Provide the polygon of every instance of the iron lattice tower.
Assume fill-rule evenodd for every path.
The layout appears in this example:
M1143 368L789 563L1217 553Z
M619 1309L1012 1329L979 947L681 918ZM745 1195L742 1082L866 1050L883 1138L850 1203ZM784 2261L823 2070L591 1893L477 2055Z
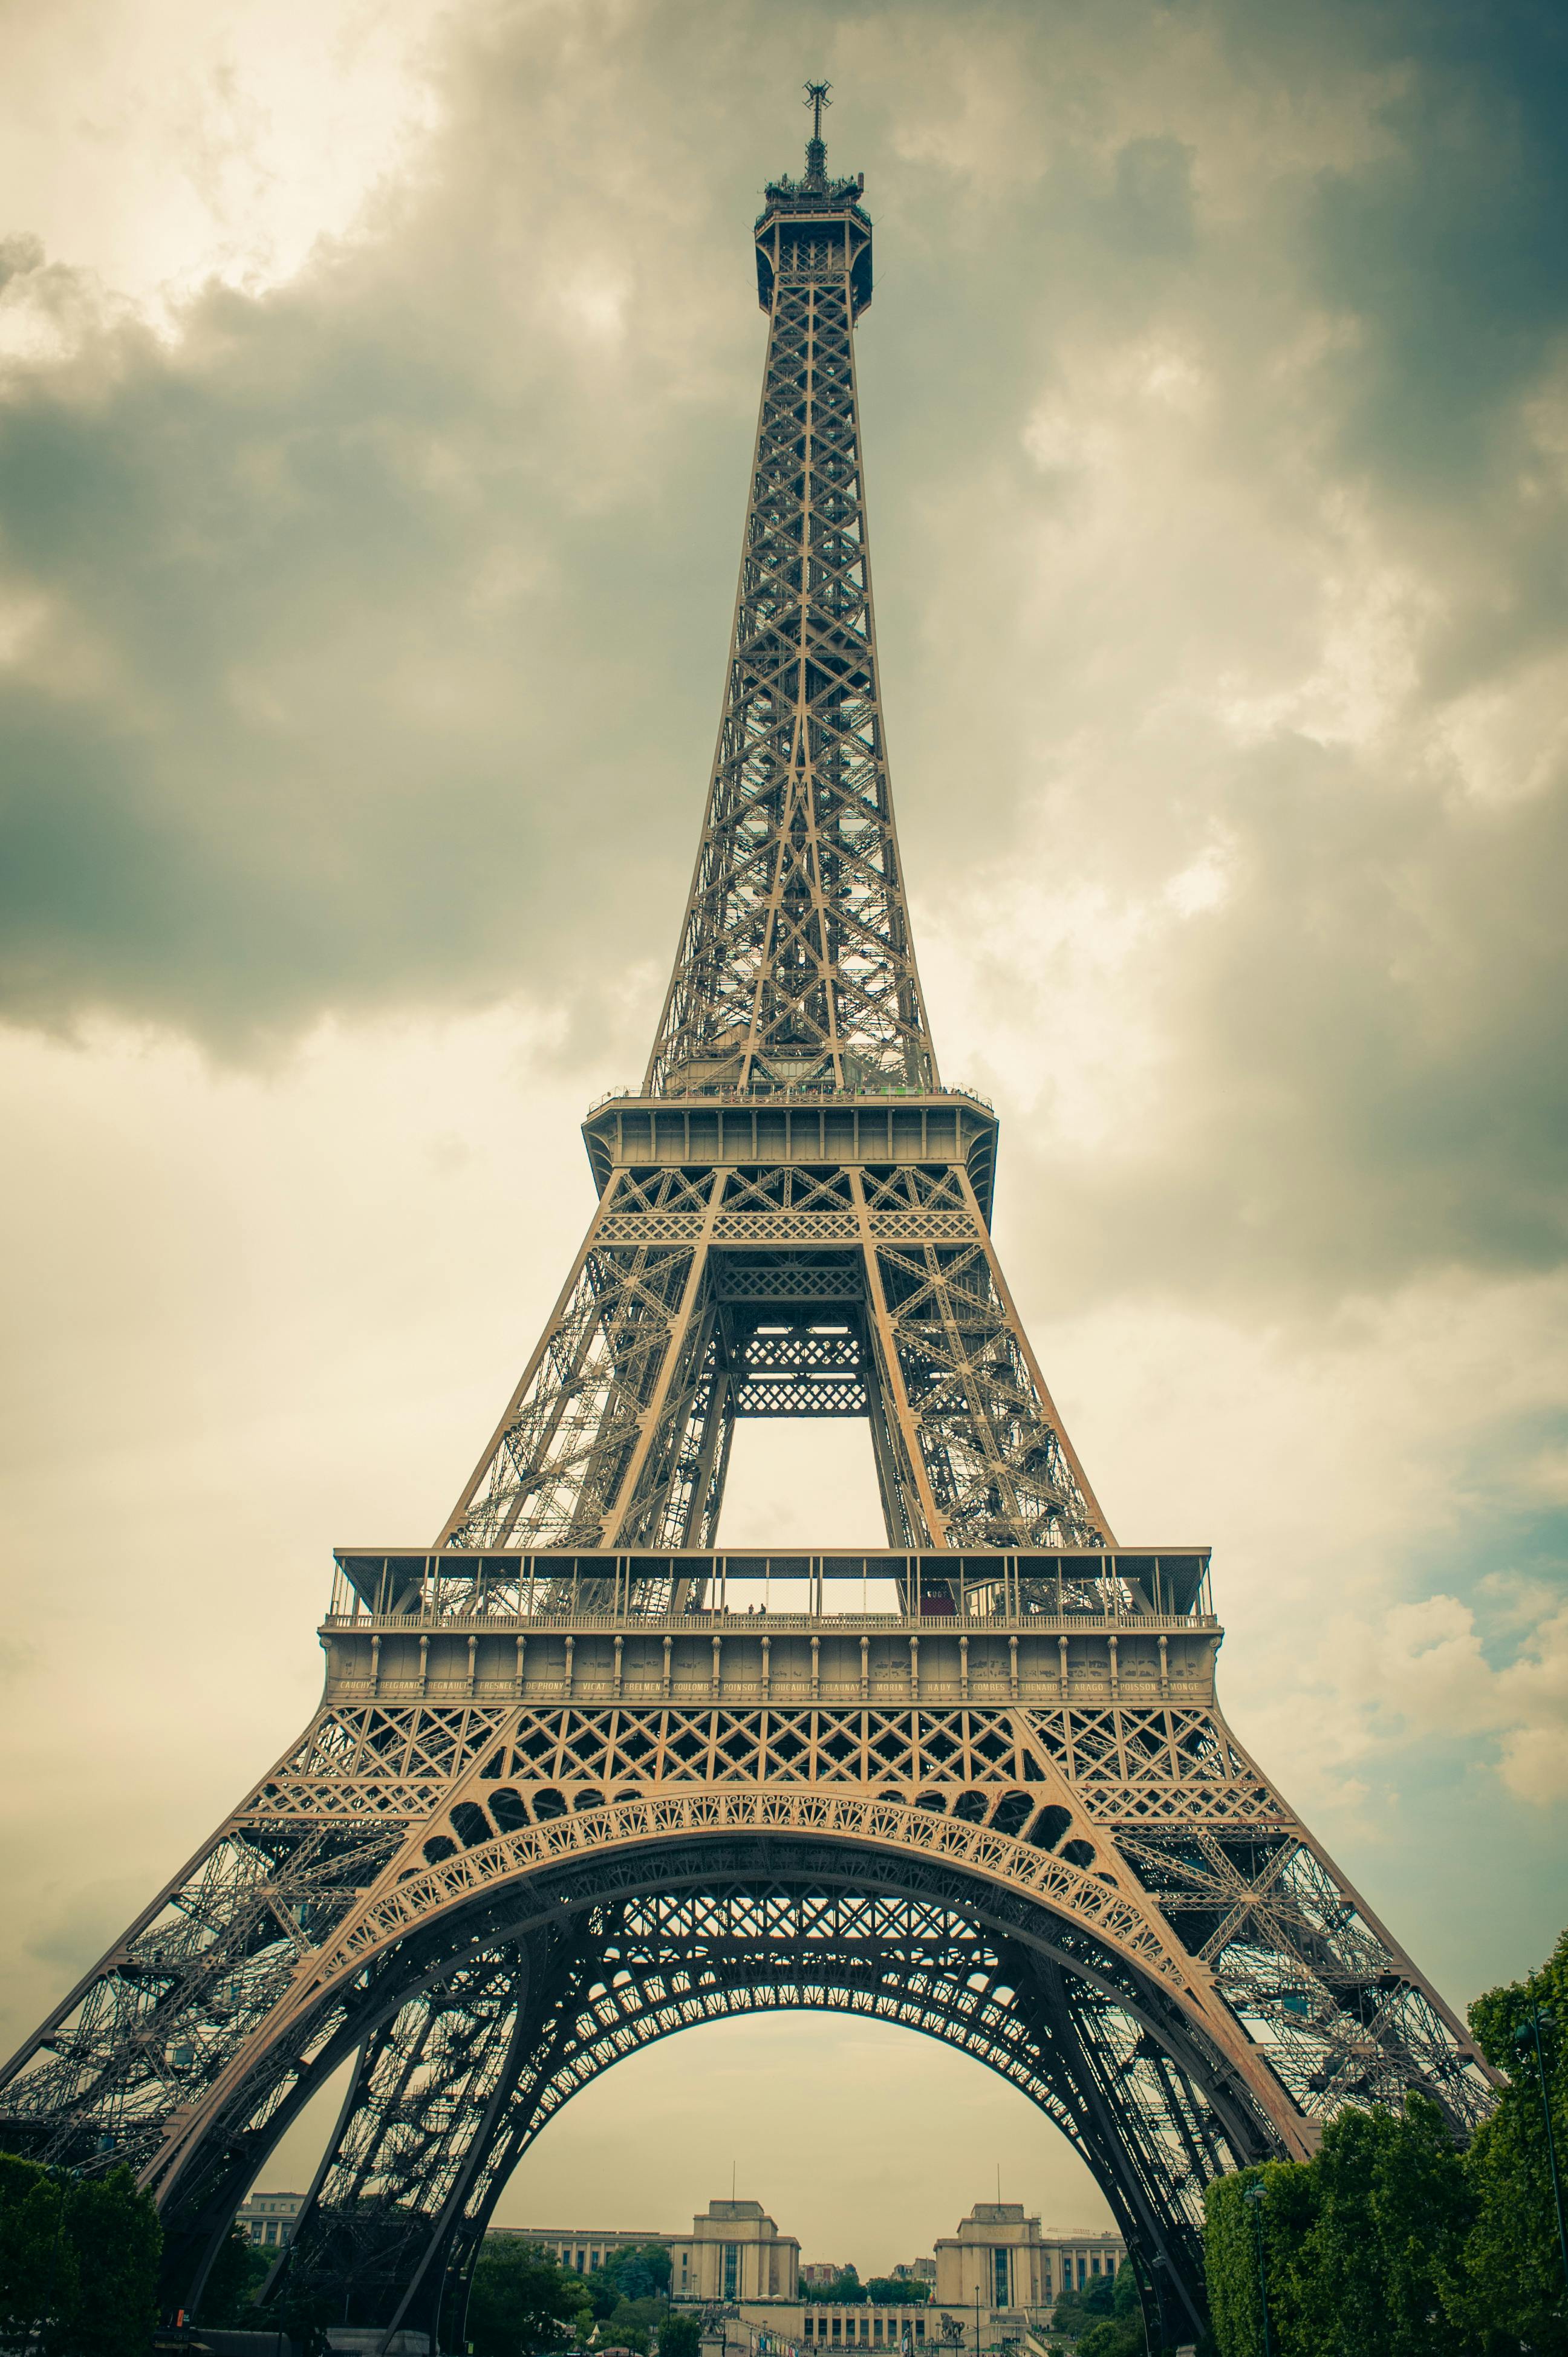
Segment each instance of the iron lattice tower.
M718 747L675 964L642 1089L601 1103L584 1125L598 1200L583 1247L500 1425L433 1545L338 1549L322 1702L307 1730L56 2010L0 2078L0 2141L88 2169L129 2158L163 2208L169 2301L190 2306L238 2204L287 2125L346 2062L349 2087L273 2296L315 2296L370 2349L454 2339L485 2223L518 2156L578 2087L646 2042L725 2015L768 2007L851 2008L951 2041L1027 2093L1088 2160L1141 2265L1160 2337L1189 2339L1202 2303L1197 2231L1207 2181L1247 2159L1305 2156L1335 2110L1427 2088L1463 2135L1490 2103L1490 2079L1461 2026L1230 1731L1218 1706L1207 1549L1117 1545L1060 1423L1001 1273L988 1228L997 1125L983 1101L940 1083L911 940L883 740L854 367L854 326L872 298L872 231L858 180L828 177L818 86L805 175L768 185L755 242L768 350ZM765 1415L867 1417L887 1527L885 1551L735 1556L715 1543L735 1420ZM731 1609L736 1582L767 1609Z

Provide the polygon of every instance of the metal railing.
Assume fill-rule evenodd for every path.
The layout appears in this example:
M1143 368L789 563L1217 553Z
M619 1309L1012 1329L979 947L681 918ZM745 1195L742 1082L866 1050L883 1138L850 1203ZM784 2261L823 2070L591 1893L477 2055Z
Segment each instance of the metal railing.
M751 1613L699 1608L675 1612L642 1615L587 1609L521 1610L495 1605L471 1611L445 1608L428 1596L418 1608L405 1612L329 1609L320 1625L324 1632L390 1633L438 1631L462 1634L514 1626L541 1633L596 1633L654 1637L884 1635L933 1639L1008 1633L1050 1634L1141 1633L1152 1635L1219 1631L1220 1622L1214 1613L1155 1613L1125 1607L969 1615L965 1618L854 1611L818 1615L757 1610Z
M779 1083L745 1088L730 1083L694 1087L678 1093L648 1092L624 1084L607 1089L589 1104L587 1119L611 1103L630 1101L670 1105L712 1103L758 1105L776 1103L840 1105L865 1103L879 1105L902 1100L960 1100L974 1103L994 1117L994 1103L978 1090L965 1085L918 1088L889 1084L884 1088L824 1089L819 1082L797 1084Z

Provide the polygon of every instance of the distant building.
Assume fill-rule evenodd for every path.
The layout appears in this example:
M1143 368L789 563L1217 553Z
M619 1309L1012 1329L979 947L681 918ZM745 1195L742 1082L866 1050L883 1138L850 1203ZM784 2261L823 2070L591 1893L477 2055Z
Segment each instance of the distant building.
M491 2228L490 2233L535 2244L553 2255L563 2267L585 2276L605 2266L617 2252L650 2244L663 2246L671 2260L671 2295L673 2300L706 2303L796 2302L800 2294L800 2242L781 2234L757 2201L714 2201L705 2212L693 2218L690 2235L660 2231L575 2228Z
M952 2313L972 2342L977 2325L983 2340L1007 2337L1038 2321L1047 2321L1050 2309L1066 2290L1082 2288L1100 2275L1114 2276L1126 2252L1122 2238L1111 2232L1043 2233L1038 2216L1026 2217L1022 2203L981 2202L960 2225L956 2235L937 2240L935 2264L935 2307Z
M779 2233L775 2222L755 2201L711 2201L706 2212L693 2218L692 2235L671 2242L672 2299L730 2303L797 2302L800 2292L800 2241Z
M801 2337L808 2350L829 2352L829 2357L849 2349L911 2352L914 2357L922 2357L935 2344L936 2331L926 2307L911 2303L884 2306L868 2303L835 2306L808 2302L804 2305Z
M1102 2231L1046 2233L1019 2203L979 2202L952 2235L937 2241L935 2255L896 2266L893 2277L928 2288L930 2304L827 2301L821 2296L845 2273L842 2263L800 2263L800 2247L755 2201L716 2200L693 2220L690 2235L643 2229L492 2228L490 2233L536 2244L574 2272L589 2275L622 2250L656 2244L671 2255L671 2297L677 2305L728 2311L714 2336L714 2357L757 2357L793 2347L803 2357L961 2357L1045 2327L1061 2293L1114 2274L1126 2252L1119 2235ZM256 2200L289 2206L289 2219L302 2204L298 2196L278 2195ZM285 2240L288 2222L279 2212L263 2221Z
M252 2245L266 2248L286 2247L306 2196L287 2191L253 2194L237 2210L234 2224L246 2233Z
M598 2269L618 2251L653 2244L671 2249L677 2238L668 2233L652 2230L630 2230L491 2227L491 2235L513 2238L538 2245L552 2255L563 2267L585 2276Z
M1063 2232L1043 2236L1042 2246L1050 2257L1054 2281L1053 2298L1070 2289L1082 2289L1098 2275L1115 2276L1127 2255L1124 2241L1113 2232Z

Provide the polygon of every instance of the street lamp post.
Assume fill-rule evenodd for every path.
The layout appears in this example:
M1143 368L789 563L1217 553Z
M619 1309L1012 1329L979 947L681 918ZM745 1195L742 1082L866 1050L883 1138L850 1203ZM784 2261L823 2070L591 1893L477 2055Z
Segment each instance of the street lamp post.
M1563 2196L1557 2161L1549 2087L1541 2035L1542 2024L1552 2026L1554 2018L1547 2007L1536 2007L1526 2022L1515 2032L1515 2049L1522 2053L1533 2044L1545 2129L1551 2183L1554 2203L1560 2259L1565 2292L1568 2292L1568 2233L1565 2230Z
M1243 2198L1251 2206L1254 2224L1262 2324L1262 2341L1263 2357L1273 2357L1272 2339L1266 2276L1262 2208L1265 2196L1262 2182L1256 2182L1243 2190Z
M1132 2246L1129 2244L1125 2264L1132 2266L1139 2295L1139 2300L1144 2343L1144 2357L1152 2357L1152 2345L1149 2323L1149 2308L1154 2297L1151 2286L1145 2286L1144 2266L1133 2259Z

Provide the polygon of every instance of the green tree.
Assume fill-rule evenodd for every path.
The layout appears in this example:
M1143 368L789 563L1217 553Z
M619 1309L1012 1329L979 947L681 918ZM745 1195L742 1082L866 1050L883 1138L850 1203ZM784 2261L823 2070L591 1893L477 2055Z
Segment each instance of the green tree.
M1205 2259L1212 2326L1221 2357L1262 2357L1263 2343L1260 2246L1275 2357L1471 2357L1474 2341L1454 2312L1473 2206L1466 2169L1442 2113L1433 2100L1412 2091L1402 2116L1348 2109L1327 2126L1318 2157L1309 2164L1272 2164L1219 2179L1208 2190ZM1256 2205L1247 2197L1255 2187L1263 2197Z
M671 2272L670 2251L664 2244L651 2243L618 2251L611 2261L622 2298L633 2301L660 2297L667 2298L670 2290Z
M668 2310L668 2303L657 2295L635 2300L621 2299L607 2319L596 2325L595 2343L601 2348L623 2346L646 2353Z
M610 2269L601 2267L591 2271L580 2279L590 2315L596 2319L607 2319L619 2303L621 2297L618 2278Z
M275 2255L253 2244L243 2229L236 2227L229 2233L214 2259L204 2286L197 2317L198 2324L218 2328L241 2328L256 2324L255 2299L267 2277Z
M330 2282L295 2273L291 2251L266 2302L256 2319L261 2329L280 2332L307 2357L326 2357L328 2327L341 2319L341 2301Z
M1473 2206L1465 2163L1443 2113L1432 2099L1412 2090L1402 2115L1346 2110L1327 2126L1319 2157L1309 2166L1318 2181L1299 2256L1282 2290L1282 2326L1292 2329L1293 2341L1281 2335L1282 2357L1323 2351L1357 2357L1467 2357L1471 2338L1452 2313Z
M1208 2188L1204 2239L1205 2268L1213 2334L1221 2357L1262 2357L1263 2341L1260 2247L1267 2282L1271 2331L1277 2357L1296 2345L1283 2337L1287 2311L1295 2319L1293 2269L1316 2213L1320 2180L1314 2164L1271 2164L1220 2178ZM1262 2188L1263 2201L1256 2206L1246 2198L1252 2188Z
M1467 2165L1477 2210L1455 2306L1485 2352L1509 2352L1526 2345L1544 2357L1563 2357L1568 2349L1568 2298L1564 2291L1539 2073L1532 2041L1521 2053L1515 2038L1541 2007L1552 2016L1541 2035L1560 2170L1568 2181L1568 1931L1539 1974L1485 1994L1469 2007L1470 2025L1487 2061L1510 2075L1497 2109L1475 2138Z
M131 2169L121 2164L102 2176L74 2183L70 2196L70 2230L76 2247L80 2279L76 2298L65 2319L70 2357L142 2357L157 2318L156 2290L163 2236L152 2199L138 2190Z
M25 2158L0 2153L0 2342L30 2341L45 2321L73 2303L77 2288L76 2251L66 2232L68 2180Z
M1077 2357L1144 2357L1145 2339L1141 2313L1137 2319L1116 2317L1092 2324L1077 2343Z
M488 2236L477 2266L467 2308L464 2338L472 2344L477 2357L526 2357L571 2345L587 2330L592 2317L583 2279L560 2266L552 2254L513 2236Z
M1145 2341L1142 2305L1136 2276L1130 2260L1123 2261L1113 2281L1110 2316L1090 2324L1078 2341L1078 2357L1144 2357ZM1111 2279L1102 2277L1096 2280L1101 2287Z
M1145 2341L1142 2306L1135 2273L1130 2261L1123 2261L1113 2281L1108 2277L1096 2278L1093 2286L1097 2310L1104 2310L1106 2286L1110 2286L1109 2316L1101 2312L1098 2320L1080 2327L1076 2357L1144 2357Z
M1053 2329L1078 2339L1084 2337L1094 2327L1113 2316L1115 2305L1115 2284L1110 2274L1090 2276L1080 2288L1065 2291L1057 2302L1052 2317Z
M902 2277L886 2276L869 2279L865 2287L865 2297L870 2302L885 2305L926 2305L930 2298L930 2287L918 2279Z
M865 2302L867 2297L866 2288L860 2281L856 2268L848 2264L835 2281L819 2288L812 2295L814 2301L828 2305L852 2305Z
M699 2320L694 2315L684 2312L666 2313L660 2326L658 2337L658 2357L700 2357L701 2331Z
M36 2346L42 2357L141 2357L156 2320L156 2293L162 2237L155 2208L123 2164L86 2179L8 2155L0 2157L0 2338L21 2339Z
M595 2317L607 2319L621 2302L667 2296L671 2274L668 2247L659 2244L628 2246L613 2252L601 2266L584 2278Z

